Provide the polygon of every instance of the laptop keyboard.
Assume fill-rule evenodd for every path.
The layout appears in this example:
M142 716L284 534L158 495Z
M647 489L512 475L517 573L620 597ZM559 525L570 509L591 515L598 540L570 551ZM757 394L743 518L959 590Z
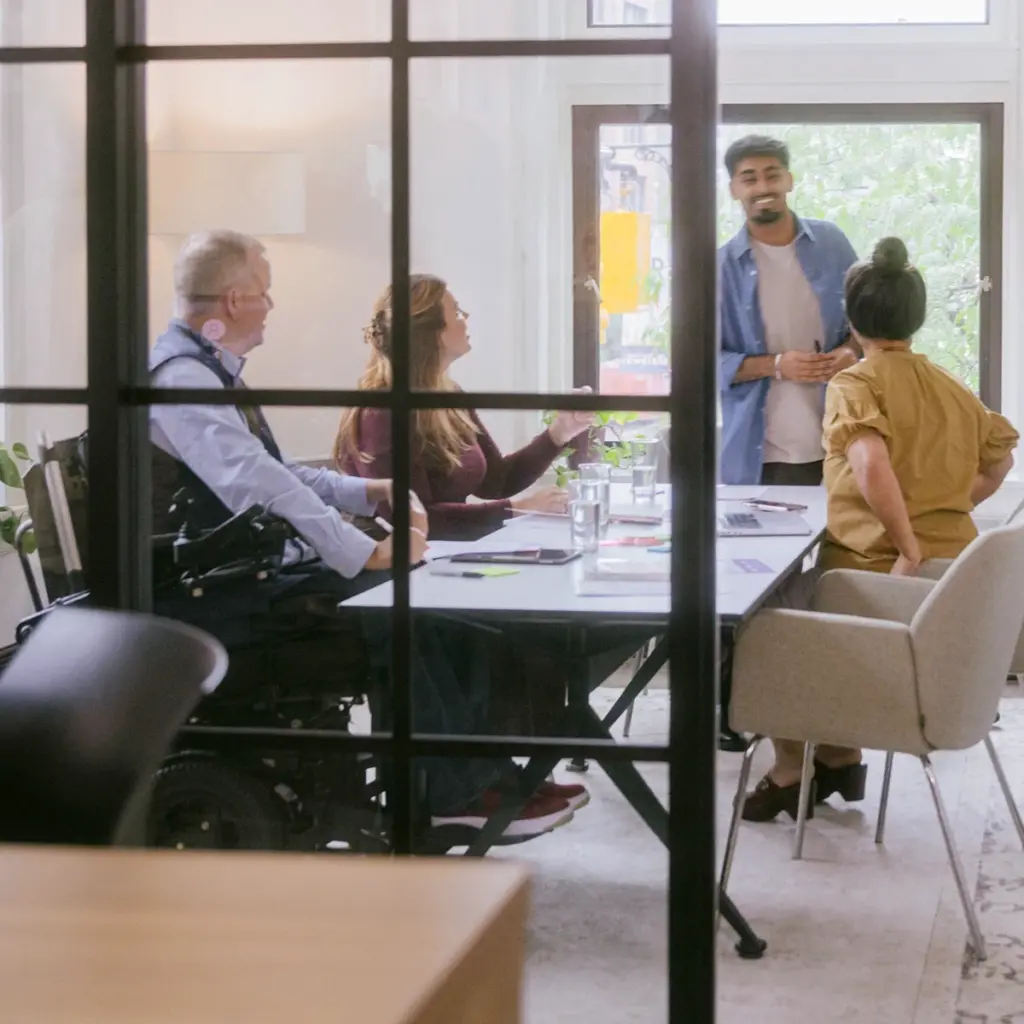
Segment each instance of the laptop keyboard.
M750 513L726 513L721 518L723 526L728 529L756 530L762 527L756 516Z

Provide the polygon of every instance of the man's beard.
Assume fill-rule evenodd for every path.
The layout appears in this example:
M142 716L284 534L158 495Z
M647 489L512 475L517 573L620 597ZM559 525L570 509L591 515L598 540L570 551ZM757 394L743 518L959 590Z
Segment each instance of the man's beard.
M758 210L754 209L749 218L753 223L764 225L775 223L783 217L783 212L778 210L764 209Z

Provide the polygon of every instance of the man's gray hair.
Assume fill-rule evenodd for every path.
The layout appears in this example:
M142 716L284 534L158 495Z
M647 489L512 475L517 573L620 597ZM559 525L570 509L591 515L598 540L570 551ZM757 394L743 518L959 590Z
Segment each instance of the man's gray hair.
M265 247L256 238L231 230L217 230L194 234L185 241L176 259L174 271L175 301L177 315L182 316L213 304L230 288L235 285L250 267L253 256L264 253Z

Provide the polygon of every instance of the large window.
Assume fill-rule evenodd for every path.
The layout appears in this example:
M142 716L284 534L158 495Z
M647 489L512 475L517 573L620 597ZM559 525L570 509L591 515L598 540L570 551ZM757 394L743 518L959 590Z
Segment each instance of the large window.
M757 0L718 0L718 20L721 25L819 25L837 24L862 25L933 24L985 24L989 18L988 0L778 0L770 5ZM590 24L595 27L605 26L668 25L670 13L670 0L591 0Z
M770 134L788 142L796 187L790 203L798 214L838 223L860 255L867 255L879 237L896 234L905 240L929 287L929 318L916 340L918 347L994 404L998 404L1000 200L999 189L1001 107L899 108L872 107L819 109L726 108L718 134L719 158L732 141L748 133ZM592 278L595 284L577 297L575 330L577 376L608 394L664 394L669 388L668 334L671 132L663 111L576 109L576 252L578 279ZM724 242L742 227L742 214L730 197L728 177L719 159L718 197L718 241Z

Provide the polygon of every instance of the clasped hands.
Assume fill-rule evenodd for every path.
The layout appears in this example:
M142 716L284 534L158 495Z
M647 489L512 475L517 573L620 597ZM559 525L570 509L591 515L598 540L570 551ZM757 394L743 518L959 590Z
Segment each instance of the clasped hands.
M799 383L817 384L826 383L842 370L854 365L857 361L857 354L848 345L842 345L828 353L814 353L794 350L783 353L778 363L778 369L782 379Z

